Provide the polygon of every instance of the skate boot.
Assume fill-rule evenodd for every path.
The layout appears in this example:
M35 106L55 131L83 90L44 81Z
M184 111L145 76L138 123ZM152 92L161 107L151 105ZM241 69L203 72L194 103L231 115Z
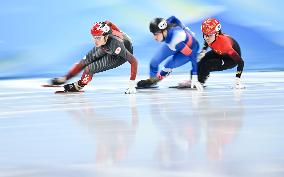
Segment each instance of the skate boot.
M60 85L65 83L66 81L66 77L61 77L57 78L54 78L50 80L50 85Z
M160 80L161 79L154 77L156 78L151 78L144 80L140 80L137 84L137 88L148 88L155 87Z
M64 85L64 92L79 92L83 87L78 84L78 82L73 83Z

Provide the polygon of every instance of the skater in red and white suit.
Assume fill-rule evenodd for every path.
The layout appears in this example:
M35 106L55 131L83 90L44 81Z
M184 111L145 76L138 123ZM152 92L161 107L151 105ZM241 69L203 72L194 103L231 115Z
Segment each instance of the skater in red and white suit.
M86 56L78 63L63 77L55 78L51 80L51 84L55 85L59 85L63 84L83 70L84 70L80 80L74 83L64 85L65 92L78 92L86 85L91 81L94 74L118 67L128 61L131 65L131 74L129 84L129 88L124 92L128 94L136 93L136 85L135 80L137 72L137 67L138 63L133 55L133 51L132 44L130 39L125 33L121 32L117 26L112 23L108 21L102 22L95 22L91 30L95 46L92 50L88 52Z
M199 62L198 65L198 81L203 84L204 84L206 80L209 76L210 72L215 71L220 71L233 68L237 66L237 70L236 74L235 85L234 87L239 89L245 86L241 84L241 80L240 80L244 65L244 61L241 57L241 52L239 44L230 36L225 34L221 32L221 25L218 20L213 18L209 18L203 22L201 27L203 34L204 42L204 46L201 52L198 57ZM207 47L210 47L212 50L206 53Z

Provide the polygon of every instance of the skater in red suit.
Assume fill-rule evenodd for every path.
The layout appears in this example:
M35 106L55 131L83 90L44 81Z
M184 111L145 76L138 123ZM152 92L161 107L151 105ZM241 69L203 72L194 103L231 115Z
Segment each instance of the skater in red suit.
M80 80L74 83L64 85L64 92L78 92L86 85L91 81L94 74L115 68L123 64L128 61L131 65L131 74L128 88L124 93L129 94L136 93L136 85L135 81L137 72L137 67L138 63L136 59L133 55L133 50L131 41L129 37L124 33L120 31L118 27L109 21L102 22L95 22L91 30L91 32L95 45L93 49L87 53L87 55L72 68L70 70L65 76L57 78L52 79L51 82L52 85L59 85L63 84L83 70L84 70Z
M198 65L198 81L203 84L204 84L206 80L209 76L210 72L215 71L220 71L233 68L237 66L237 70L236 74L235 85L234 87L239 89L245 86L241 84L241 80L240 80L244 65L244 61L241 57L241 52L239 44L232 37L221 32L221 25L218 20L213 18L209 18L203 22L201 27L203 34L204 42L204 46L201 52L198 57L199 62ZM207 47L210 47L212 50L206 53Z

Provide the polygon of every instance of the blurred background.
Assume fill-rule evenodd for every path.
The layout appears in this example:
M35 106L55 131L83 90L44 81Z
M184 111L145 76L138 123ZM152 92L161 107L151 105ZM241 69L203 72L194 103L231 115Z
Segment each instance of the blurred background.
M15 0L5 1L1 0L0 5L0 79L36 77L52 77L65 74L70 67L84 56L93 46L90 33L90 29L94 21L102 21L107 19L118 25L121 30L125 32L133 39L134 53L139 62L139 74L148 74L148 62L157 50L159 45L153 38L148 29L148 24L153 17L167 17L174 15L180 19L196 33L196 37L202 46L203 41L200 28L201 22L207 17L216 17L221 21L223 32L233 36L239 43L242 49L242 54L245 61L245 71L275 71L284 70L283 58L284 54L284 14L280 12L284 6L284 2L279 0L229 0L217 0L211 1L207 0L145 0L141 1L121 0L110 0L106 1L94 0L60 0L24 0ZM129 75L129 65L125 63L122 67L102 74L124 74ZM176 70L176 72L187 72L190 68L189 64Z

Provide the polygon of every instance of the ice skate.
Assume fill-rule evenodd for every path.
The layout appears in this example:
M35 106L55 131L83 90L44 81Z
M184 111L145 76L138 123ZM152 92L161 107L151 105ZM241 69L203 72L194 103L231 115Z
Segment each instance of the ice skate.
M161 80L157 78L150 78L145 80L141 80L137 83L137 87L135 88L139 89L152 88L156 88L158 87L157 83Z
M64 88L64 90L54 92L57 94L60 93L67 93L65 94L72 93L80 93L85 92L80 89L84 88L80 86L79 87L78 82L74 82L76 83L67 84L63 86Z
M73 83L64 85L64 92L78 92L84 87L79 86L78 83L79 82L77 82Z

